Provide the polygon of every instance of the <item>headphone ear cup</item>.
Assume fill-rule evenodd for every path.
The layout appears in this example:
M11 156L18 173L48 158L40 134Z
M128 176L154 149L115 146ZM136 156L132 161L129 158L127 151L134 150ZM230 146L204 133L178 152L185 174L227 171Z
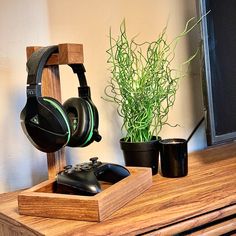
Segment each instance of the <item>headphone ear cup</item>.
M79 98L69 98L63 105L65 111L70 121L70 124L72 128L72 132L70 140L67 146L76 147L78 147L87 146L90 142L93 136L94 120L93 112L91 108L91 105L85 99Z
M66 145L69 141L71 131L70 130L69 122L61 105L58 101L52 98L46 98L39 97L36 99L28 99L25 107L22 112L22 126L25 133L33 145L38 149L44 152L54 152Z
M70 122L66 114L66 112L64 108L60 102L55 99L51 97L43 97L44 104L52 108L53 106L53 111L54 111L56 116L58 117L61 122L60 122L63 127L64 127L67 132L69 132L69 139L70 138L71 133L71 129ZM68 142L69 140L68 138Z

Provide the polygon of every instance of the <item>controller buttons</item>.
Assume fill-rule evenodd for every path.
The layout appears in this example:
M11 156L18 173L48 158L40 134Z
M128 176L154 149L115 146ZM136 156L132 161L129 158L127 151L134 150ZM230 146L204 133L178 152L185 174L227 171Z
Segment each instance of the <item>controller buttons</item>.
M65 171L66 170L73 168L72 167L72 165L68 165L63 167Z
M83 164L80 166L81 170L83 170L87 171L91 169L91 167L87 164Z
M97 171L96 176L101 175L104 173L104 170L102 170L98 172Z

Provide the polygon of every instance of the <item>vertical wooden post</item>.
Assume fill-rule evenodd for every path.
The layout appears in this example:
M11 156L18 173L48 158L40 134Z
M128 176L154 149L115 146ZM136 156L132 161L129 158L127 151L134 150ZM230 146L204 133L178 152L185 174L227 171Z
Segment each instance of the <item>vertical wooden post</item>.
M46 67L44 68L42 78L42 96L47 97L52 97L61 102L61 88L60 83L59 64L83 64L83 46L80 44L59 44L59 54L53 54L49 59ZM51 179L55 178L56 174L66 165L65 152L63 148L58 151L53 153L47 153L48 173L48 178ZM28 59L34 51L40 48L39 46L31 46L26 48L27 58Z
M61 88L60 83L59 66L57 65L51 65L44 68L42 76L42 96L45 97L52 97L61 102ZM48 178L50 179L55 178L56 175L66 164L64 148L62 148L62 149L56 152L52 153L47 153L48 174Z

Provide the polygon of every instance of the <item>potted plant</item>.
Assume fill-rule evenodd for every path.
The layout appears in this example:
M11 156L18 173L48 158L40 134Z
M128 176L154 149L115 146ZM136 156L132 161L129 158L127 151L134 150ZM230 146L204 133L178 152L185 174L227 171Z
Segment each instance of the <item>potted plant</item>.
M178 88L178 82L183 75L182 71L177 71L171 67L171 63L174 58L175 49L179 40L187 34L199 23L201 19L191 26L193 19L190 19L187 23L184 31L173 40L172 42L168 43L166 37L166 27L156 40L151 42L137 43L135 37L129 40L127 35L125 21L120 24L120 34L117 38L113 38L110 29L110 46L107 52L109 56L108 61L110 67L111 77L105 89L106 100L116 103L118 113L123 119L122 129L125 130L125 137L120 140L120 144L123 151L126 165L131 166L147 166L152 168L152 173L156 175L158 168L158 135L162 128L167 122L168 115L170 108L174 105L176 92ZM183 64L189 63L195 56L195 54L186 61Z

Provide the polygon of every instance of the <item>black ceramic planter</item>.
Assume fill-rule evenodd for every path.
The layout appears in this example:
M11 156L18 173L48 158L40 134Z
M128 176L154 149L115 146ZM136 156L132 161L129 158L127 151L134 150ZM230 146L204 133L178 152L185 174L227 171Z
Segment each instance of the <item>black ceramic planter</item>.
M120 141L120 145L123 152L125 162L126 166L151 167L150 168L152 169L152 173L153 175L157 174L158 170L159 147L159 139L157 139L154 136L153 140L146 142L125 142L123 138Z

